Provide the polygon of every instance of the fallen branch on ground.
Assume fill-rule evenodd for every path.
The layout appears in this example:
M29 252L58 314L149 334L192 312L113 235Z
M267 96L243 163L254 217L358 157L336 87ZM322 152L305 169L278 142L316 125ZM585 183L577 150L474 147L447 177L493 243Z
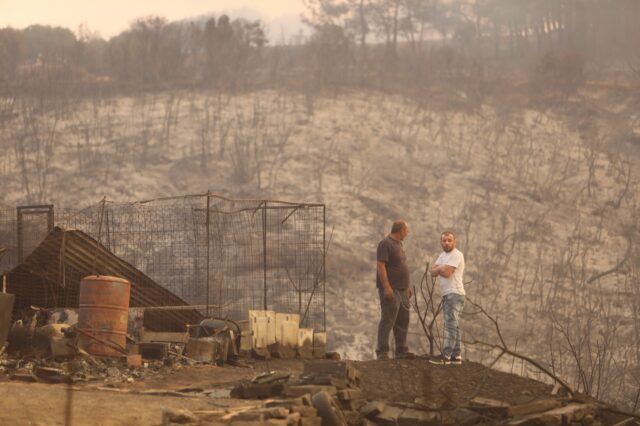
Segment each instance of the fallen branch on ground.
M467 297L467 301L477 308L494 324L500 343L498 344L485 342L474 339L474 342L469 342L472 344L477 344L494 349L499 349L501 352L493 362L492 361L491 368L504 355L506 354L525 361L529 363L561 385L568 393L572 398L575 394L575 393L570 385L547 369L537 361L510 349L506 343L503 337L497 321L480 306Z

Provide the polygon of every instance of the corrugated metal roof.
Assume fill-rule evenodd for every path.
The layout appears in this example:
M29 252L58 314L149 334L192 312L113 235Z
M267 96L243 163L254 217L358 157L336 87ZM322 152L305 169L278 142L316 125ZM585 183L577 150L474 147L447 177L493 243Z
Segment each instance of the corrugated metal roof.
M96 240L80 230L66 230L56 226L26 259L7 274L7 291L16 295L14 312L32 305L49 308L78 307L79 289L81 279L90 275L106 275L124 278L131 283L131 292L130 307L171 306L185 306L186 302L158 284L138 269L116 256ZM145 327L152 329L175 330L183 330L185 324L197 323L204 317L196 310L184 310L182 311L152 311L145 313Z

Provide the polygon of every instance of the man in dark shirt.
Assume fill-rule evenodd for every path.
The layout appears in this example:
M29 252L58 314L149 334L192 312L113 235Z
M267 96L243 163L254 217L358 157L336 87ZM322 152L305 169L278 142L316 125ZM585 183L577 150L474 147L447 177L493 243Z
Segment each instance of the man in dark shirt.
M404 221L400 220L393 223L391 233L378 244L377 251L377 275L376 280L380 299L381 313L381 318L378 328L376 355L378 359L389 359L389 336L392 329L394 334L395 342L395 358L406 358L415 356L409 352L406 344L411 304L410 272L406 262L406 256L402 242L409 233L409 225Z

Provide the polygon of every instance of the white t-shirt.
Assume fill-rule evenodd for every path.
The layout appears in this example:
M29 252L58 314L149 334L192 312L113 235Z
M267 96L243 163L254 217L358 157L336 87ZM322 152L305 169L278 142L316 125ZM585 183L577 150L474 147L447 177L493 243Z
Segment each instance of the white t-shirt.
M455 248L449 252L442 252L437 259L435 263L437 265L448 265L455 268L454 272L448 279L442 276L438 276L439 282L443 296L454 293L461 295L466 295L464 288L463 281L464 268L465 266L463 253L456 248Z

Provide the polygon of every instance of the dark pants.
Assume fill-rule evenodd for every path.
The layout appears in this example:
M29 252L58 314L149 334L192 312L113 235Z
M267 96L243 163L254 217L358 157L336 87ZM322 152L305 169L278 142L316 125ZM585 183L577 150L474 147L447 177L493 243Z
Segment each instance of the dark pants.
M386 299L382 289L378 289L379 293L381 310L381 319L378 328L376 353L379 355L388 353L389 349L389 337L391 330L393 330L395 341L396 355L408 351L407 342L406 344L411 308L408 289L402 290L398 290L394 289L393 299Z

